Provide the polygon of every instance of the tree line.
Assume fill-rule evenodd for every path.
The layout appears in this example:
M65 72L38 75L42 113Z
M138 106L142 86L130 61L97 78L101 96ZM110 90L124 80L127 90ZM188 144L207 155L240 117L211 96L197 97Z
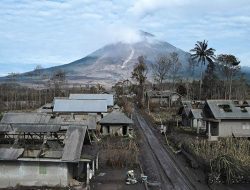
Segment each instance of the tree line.
M215 49L209 47L208 42L204 40L196 43L194 48L190 50L190 57L188 61L189 64L188 69L189 76L185 78L184 76L180 77L180 72L183 68L183 63L179 60L179 55L175 52L163 55L159 55L152 64L146 64L146 59L142 56L138 57L138 62L135 66L131 78L137 81L138 88L135 92L142 105L146 81L148 77L149 69L151 69L151 74L158 89L161 91L167 88L180 93L190 99L197 99L201 100L208 99L243 99L247 98L247 93L249 88L245 76L241 72L240 60L235 55L229 54L223 54L215 55ZM196 73L198 68L200 72L200 76L198 80L194 75L196 70Z

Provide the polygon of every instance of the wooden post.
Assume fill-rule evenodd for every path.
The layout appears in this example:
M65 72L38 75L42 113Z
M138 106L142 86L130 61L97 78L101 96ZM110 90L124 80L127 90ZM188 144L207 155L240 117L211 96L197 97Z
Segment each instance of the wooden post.
M86 177L87 175L86 184L89 185L90 175L90 167L88 162L87 164L87 173Z
M96 166L96 170L100 169L99 168L99 157L97 153L96 161L96 165L94 166Z
M211 140L211 126L209 121L208 124L208 139Z
M199 119L197 119L197 134L199 134L199 122L198 124Z
M95 173L95 160L92 161L92 165L93 177Z

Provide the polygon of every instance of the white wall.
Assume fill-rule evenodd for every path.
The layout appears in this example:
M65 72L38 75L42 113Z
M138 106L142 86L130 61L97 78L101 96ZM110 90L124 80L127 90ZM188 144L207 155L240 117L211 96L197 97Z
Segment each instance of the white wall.
M244 127L246 126L250 126L250 121L225 121L221 120L223 121L219 124L219 136L224 137L232 136L232 133L237 133L246 134L250 134L250 128L248 127Z
M62 186L64 187L68 185L69 181L68 174L68 170L67 163L60 163L52 162L54 163L44 162L31 162L27 162L15 161L11 162L5 161L1 161L0 164L0 188L13 187L17 185L28 186L44 186L42 185L51 186Z

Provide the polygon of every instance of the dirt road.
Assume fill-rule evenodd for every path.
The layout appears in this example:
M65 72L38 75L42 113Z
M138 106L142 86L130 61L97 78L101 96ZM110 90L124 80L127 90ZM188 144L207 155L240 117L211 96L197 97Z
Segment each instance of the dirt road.
M156 137L151 129L151 128L145 120L142 115L141 115L135 110L134 114L134 118L135 122L139 128L139 130L143 133L142 138L144 142L141 143L147 151L145 151L145 161L148 163L146 167L148 167L152 168L153 172L155 172L155 177L160 183L160 187L156 188L158 189L167 190L171 189L180 190L191 190L196 189L194 186L185 175L179 168L178 166L171 157L166 149L159 141ZM147 159L151 159L152 160L147 160Z

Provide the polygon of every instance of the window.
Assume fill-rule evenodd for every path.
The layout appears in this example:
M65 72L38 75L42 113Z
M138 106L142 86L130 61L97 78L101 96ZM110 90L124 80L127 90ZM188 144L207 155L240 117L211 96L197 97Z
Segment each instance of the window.
M241 111L241 112L245 113L248 112L246 108L244 107L240 107Z
M250 130L250 124L245 123L244 122L242 126L243 130Z
M222 104L217 106L219 107L219 108L225 112L232 112L232 110L230 106L231 105L226 104Z
M46 166L45 166L40 163L39 164L39 174L47 174Z

